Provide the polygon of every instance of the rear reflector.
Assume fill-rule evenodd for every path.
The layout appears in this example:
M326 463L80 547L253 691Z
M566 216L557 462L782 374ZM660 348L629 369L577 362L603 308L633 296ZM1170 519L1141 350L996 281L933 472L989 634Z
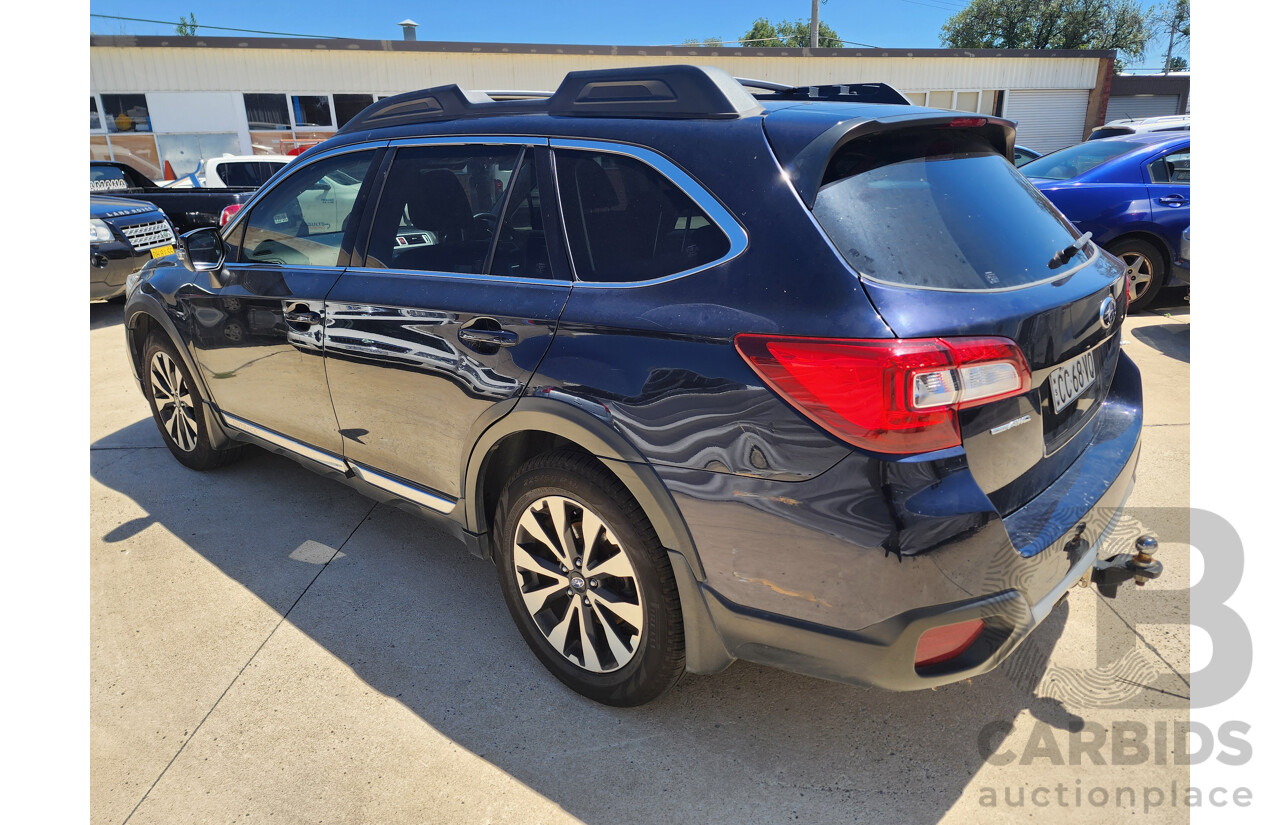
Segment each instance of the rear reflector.
M743 334L736 336L735 347L755 372L790 404L824 429L848 443L878 452L901 454L918 453L958 446L961 440L957 410L1029 392L1031 372L1018 345L1004 338L853 339L822 339Z
M916 668L942 663L958 657L968 649L981 634L986 627L984 619L975 619L964 622L932 628L921 635L916 649L915 664Z
M225 226L243 207L243 204L232 204L223 208L220 214L219 221L219 227Z

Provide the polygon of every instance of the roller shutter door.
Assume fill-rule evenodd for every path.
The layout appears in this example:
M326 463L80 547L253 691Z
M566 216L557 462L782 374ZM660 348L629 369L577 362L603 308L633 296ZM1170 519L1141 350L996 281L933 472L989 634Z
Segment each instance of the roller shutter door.
M1177 95L1130 95L1126 96L1114 96L1109 100L1106 121L1128 118L1140 118L1176 115L1180 114L1178 107L1179 100Z
M1089 94L1089 90L1045 90L1027 91L1015 90L1008 93L1004 116L1017 121L1016 143L1045 154L1083 141Z

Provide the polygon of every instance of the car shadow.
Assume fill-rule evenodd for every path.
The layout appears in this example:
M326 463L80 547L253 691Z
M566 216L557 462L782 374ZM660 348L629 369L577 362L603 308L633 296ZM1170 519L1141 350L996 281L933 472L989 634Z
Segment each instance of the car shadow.
M1189 364L1191 359L1191 324L1175 322L1155 326L1135 327L1125 330L1127 334L1167 356Z
M460 543L409 514L378 504L309 587L297 587L299 566L318 563L298 549L314 543L305 502L325 502L353 492L277 456L253 448L241 462L208 474L191 473L161 450L103 450L91 451L91 473L99 483L133 500L146 514L104 530L101 541L120 544L156 523L264 601L379 692L401 703L434 729L590 824L619 821L665 823L711 818L737 822L828 821L836 808L841 822L935 822L956 804L983 763L979 735L992 722L1010 722L1024 710L1058 729L1077 729L1083 721L1058 702L1035 692L1068 617L1068 603L1061 604L1001 668L968 682L908 694L866 690L740 662L715 677L687 675L667 696L638 709L598 706L563 687L533 658L509 617L490 564L468 555ZM154 425L144 419L97 442L144 443ZM297 530L277 546L265 546L261 539L287 519ZM215 535L209 532L209 507L228 516ZM199 489L199 507L180 491ZM264 490L289 490L280 501Z
M123 309L124 305L122 301L99 301L90 303L90 331L119 325L123 322Z

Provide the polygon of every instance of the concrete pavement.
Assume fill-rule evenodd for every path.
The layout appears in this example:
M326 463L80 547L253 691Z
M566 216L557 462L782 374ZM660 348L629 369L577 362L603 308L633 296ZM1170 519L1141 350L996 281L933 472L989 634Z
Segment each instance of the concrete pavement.
M1142 369L1147 402L1143 455L1126 530L1158 532L1166 575L1139 594L1132 587L1113 603L1078 588L1004 666L971 682L906 695L862 690L740 662L715 677L688 676L665 698L638 710L596 706L563 688L531 655L506 612L492 569L433 527L263 451L211 474L186 471L165 450L127 366L118 304L91 306L91 810L93 823L275 822L296 823L546 822L898 823L1048 821L1186 822L1187 808L1143 805L1143 785L1186 787L1190 773L1149 737L1150 757L1136 767L1116 767L1111 745L1116 723L1149 731L1187 718L1189 628L1175 622L1188 616L1189 310L1175 293L1162 308L1127 321L1124 348ZM1071 750L1101 733L1107 745L1074 760ZM1136 810L1116 802L1118 786L1136 786ZM1107 804L1091 806L1087 792L1109 788Z

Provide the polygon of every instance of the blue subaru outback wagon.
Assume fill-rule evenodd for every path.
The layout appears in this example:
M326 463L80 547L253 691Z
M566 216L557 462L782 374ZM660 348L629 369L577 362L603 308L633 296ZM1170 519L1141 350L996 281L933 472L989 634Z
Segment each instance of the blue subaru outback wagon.
M228 226L185 234L177 256L154 262L132 281L124 316L131 361L167 446L187 468L214 469L252 443L449 527L473 553L493 561L512 617L536 657L572 689L606 704L635 705L662 695L684 672L713 673L741 658L838 681L895 689L931 687L991 670L1032 631L1071 586L1109 564L1109 582L1159 574L1149 555L1098 557L1134 479L1142 417L1139 372L1119 347L1127 294L1123 267L1086 239L1013 167L1010 121L916 107L883 84L791 88L734 79L717 69L671 66L570 73L554 93L484 94L444 86L380 100L263 187Z

